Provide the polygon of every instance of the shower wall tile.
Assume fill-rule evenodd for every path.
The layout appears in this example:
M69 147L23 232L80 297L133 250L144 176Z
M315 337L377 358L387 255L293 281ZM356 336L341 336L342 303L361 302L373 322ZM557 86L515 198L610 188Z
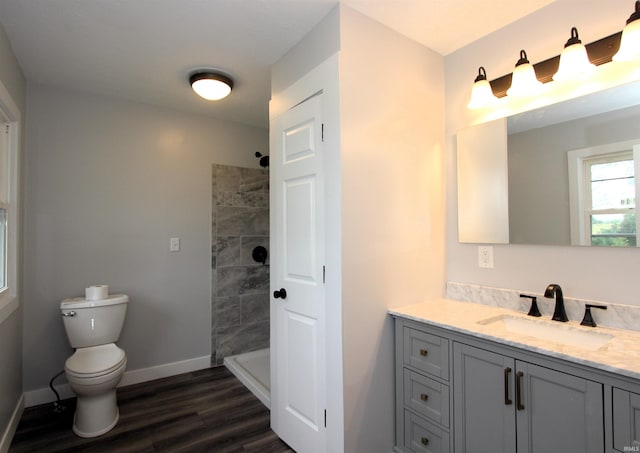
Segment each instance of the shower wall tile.
M231 296L229 297L217 297L216 302L217 324L218 328L227 328L241 325L241 298L237 296Z
M226 356L269 347L269 267L255 262L252 257L253 248L261 245L269 251L269 169L244 168L213 164L212 169L212 240L211 333L212 364L221 364Z
M217 188L218 192L238 192L240 188L241 168L239 167L217 165Z
M234 266L232 267L223 267L217 269L217 278L218 286L216 294L218 297L235 295L242 293L242 288L247 277L247 267Z
M242 296L240 298L240 304L241 322L244 324L269 321L270 317L270 298L268 293L266 294L262 294Z
M269 266L256 265L258 266L254 266L246 267L247 271L246 278L241 289L240 294L244 294L269 293Z
M218 329L217 336L216 363L221 365L225 356L234 355L241 353L269 347L269 322L262 322L244 325L238 328L222 328Z
M221 267L238 265L242 264L241 244L243 240L239 237L224 237L218 236L216 246L217 266Z
M258 191L267 192L269 188L269 175L268 170L262 169L241 168L240 181L239 188L240 192L247 192Z
M223 236L267 236L269 233L269 209L261 208L229 207L225 206L218 207L217 226L217 233L218 237Z

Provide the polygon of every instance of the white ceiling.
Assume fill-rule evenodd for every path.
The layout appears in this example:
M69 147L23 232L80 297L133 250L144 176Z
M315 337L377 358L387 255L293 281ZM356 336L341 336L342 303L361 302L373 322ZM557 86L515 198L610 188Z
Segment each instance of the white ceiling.
M27 80L62 88L130 100L229 120L266 128L268 124L268 102L270 95L270 67L319 22L337 4L336 0L0 0L0 20ZM344 4L445 55L556 0L341 0ZM189 73L198 68L217 68L231 75L235 82L233 93L224 100L216 102L202 100L191 91L187 81Z

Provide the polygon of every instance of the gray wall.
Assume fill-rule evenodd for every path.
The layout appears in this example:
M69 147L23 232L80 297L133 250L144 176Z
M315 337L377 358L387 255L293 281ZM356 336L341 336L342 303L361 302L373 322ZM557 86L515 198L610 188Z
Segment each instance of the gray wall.
M22 308L20 307L0 325L0 438L5 431L22 393ZM26 110L25 94L26 90L24 77L17 61L11 49L10 44L1 26L0 29L0 80L10 94L23 116L22 132L24 137L24 117ZM22 247L19 243L18 267L20 271L22 260ZM21 281L19 276L18 298L22 301ZM22 160L24 145L24 138L21 142L22 146L20 160ZM22 189L20 189L19 199L22 195Z
M254 153L268 148L267 130L116 100L72 93L30 84L28 98L29 118L27 137L26 178L24 383L26 391L46 387L50 378L61 369L70 351L58 310L60 299L83 294L86 285L101 283L110 285L111 291L127 293L131 299L120 343L127 353L128 371L211 355L211 163L249 167L258 166ZM169 253L169 237L181 237L181 251Z
M269 347L269 310L270 306L269 287L269 169L245 168L214 164L212 168L212 197L213 201L212 228L212 278L214 289L212 296L212 364L222 364L225 356L233 355ZM267 260L264 264L256 262L252 256L253 248L263 246L267 251Z

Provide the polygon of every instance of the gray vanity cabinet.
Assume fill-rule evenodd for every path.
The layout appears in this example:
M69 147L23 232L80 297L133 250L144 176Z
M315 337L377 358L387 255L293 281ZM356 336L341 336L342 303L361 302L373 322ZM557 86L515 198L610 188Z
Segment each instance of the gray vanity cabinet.
M592 453L640 452L640 382L634 379L566 361L448 329L396 317L396 453L564 453L569 452Z
M601 384L494 352L460 343L453 343L454 433L455 453L469 452L506 453L521 452L562 453L572 451L600 453L604 450L603 415L603 388Z

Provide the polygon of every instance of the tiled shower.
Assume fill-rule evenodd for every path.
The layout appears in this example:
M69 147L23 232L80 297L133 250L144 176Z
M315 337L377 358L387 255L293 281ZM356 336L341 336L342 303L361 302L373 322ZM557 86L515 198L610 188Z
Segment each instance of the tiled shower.
M269 256L264 264L253 259L252 252L256 247L263 246L269 253L269 169L246 168L213 164L212 169L212 301L211 339L212 343L212 365L221 365L225 357L269 347Z

